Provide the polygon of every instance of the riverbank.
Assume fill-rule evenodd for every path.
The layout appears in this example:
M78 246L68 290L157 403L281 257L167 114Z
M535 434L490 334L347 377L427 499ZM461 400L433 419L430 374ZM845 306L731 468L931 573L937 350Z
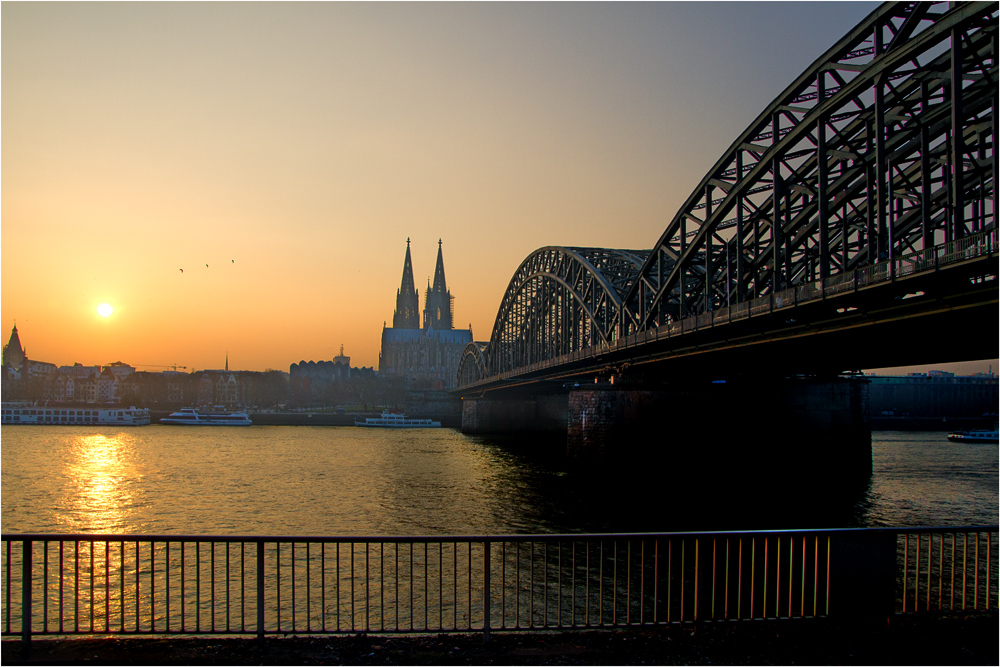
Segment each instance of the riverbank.
M259 426L354 426L356 420L362 420L368 417L377 417L381 415L381 411L375 412L357 412L343 413L319 411L312 412L306 411L299 412L254 412L248 413L253 424ZM452 414L410 413L406 416L417 418L429 418L441 422L443 427L460 428L461 424L461 416ZM158 411L150 410L151 423L158 423L160 419L169 415L170 411Z
M479 634L400 636L268 637L261 645L254 638L164 638L160 637L35 639L26 653L19 640L2 641L3 665L75 664L244 665L274 664L427 665L494 664L518 665L687 664L775 665L804 664L885 665L998 665L997 616L996 612L967 615L918 615L849 622L821 619L712 623L619 631L577 631L522 633L494 633L487 644Z
M870 423L872 431L905 431L909 432L920 431L952 432L959 430L969 430L986 429L994 427L997 422L996 417L958 418L929 418L905 416L889 416L873 414Z

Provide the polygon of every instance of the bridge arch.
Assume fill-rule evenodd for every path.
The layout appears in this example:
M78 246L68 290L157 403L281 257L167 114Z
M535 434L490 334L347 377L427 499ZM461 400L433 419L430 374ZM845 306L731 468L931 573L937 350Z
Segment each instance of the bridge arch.
M561 247L549 246L535 251L524 260L511 279L498 311L490 341L484 353L485 367L490 374L499 373L588 347L609 343L610 324L618 319L622 294L630 287L649 251Z
M468 344L463 351L458 370L458 386L465 386L483 379L489 375L485 354L489 343L473 341Z

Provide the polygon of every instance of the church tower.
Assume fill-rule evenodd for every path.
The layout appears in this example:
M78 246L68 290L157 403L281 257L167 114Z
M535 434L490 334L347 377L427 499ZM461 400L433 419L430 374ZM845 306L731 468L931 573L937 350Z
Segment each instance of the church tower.
M28 373L26 352L21 345L17 329L15 325L10 336L9 341L2 349L2 367L0 371L3 380L0 384L0 394L4 400L10 400L24 398L24 390L27 384Z
M397 293L396 307L393 319L393 329L420 329L418 294L414 284L412 264L410 250L410 240L408 237L401 286Z
M452 297L447 289L443 261L442 242L439 238L439 246L434 277L433 286L428 285L425 301L424 320L424 328L433 327L433 329L439 331L452 329Z
M2 353L2 366L19 370L26 358L26 354L21 345L16 325L14 325L9 341L3 348Z

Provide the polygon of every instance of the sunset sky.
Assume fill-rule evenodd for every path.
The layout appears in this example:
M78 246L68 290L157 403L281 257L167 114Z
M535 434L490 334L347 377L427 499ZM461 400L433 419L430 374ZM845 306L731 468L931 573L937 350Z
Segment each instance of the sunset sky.
M382 322L391 322L408 236L421 300L442 238L448 285L455 298L455 327L472 326L475 340L487 340L510 275L530 252L544 245L650 248L703 174L755 116L798 74L877 5L873 3L747 3L638 4L55 3L2 3L2 335L5 343L15 321L29 357L59 364L105 364L118 359L147 371L176 363L192 369L230 367L245 370L283 369L300 360L331 359L342 343L354 366L377 366ZM114 308L107 318L97 314L102 302Z

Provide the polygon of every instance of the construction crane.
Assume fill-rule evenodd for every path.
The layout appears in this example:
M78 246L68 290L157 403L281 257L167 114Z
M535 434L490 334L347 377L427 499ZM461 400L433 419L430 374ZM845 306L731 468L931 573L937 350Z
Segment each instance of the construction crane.
M157 368L172 369L173 371L177 371L177 369L187 369L187 367L183 365L174 364L170 365L157 365L139 364L134 365L138 368Z

